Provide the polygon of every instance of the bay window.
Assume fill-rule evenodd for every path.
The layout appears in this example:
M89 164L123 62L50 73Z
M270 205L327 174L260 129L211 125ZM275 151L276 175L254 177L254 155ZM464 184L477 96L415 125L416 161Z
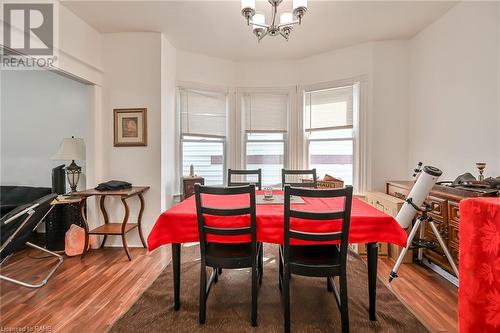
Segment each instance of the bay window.
M224 183L225 167L225 152L227 117L227 108L226 93L214 92L191 89L178 88L178 96L180 113L181 133L181 163L182 175L188 175L192 164L197 175L205 178L205 184L210 185L220 185Z
M254 93L250 94L244 94L242 100L242 109L244 113L245 133L245 169L262 169L262 182L264 186L279 186L281 182L281 170L285 167L286 163L287 122L288 104L288 95L283 93Z
M354 145L355 130L353 124L353 110L354 86L351 85L342 87L312 91L307 91L304 96L305 112L305 119L304 126L306 134L309 163L309 168L317 168L317 173L320 178L327 174L337 178L341 178L346 185L353 185Z

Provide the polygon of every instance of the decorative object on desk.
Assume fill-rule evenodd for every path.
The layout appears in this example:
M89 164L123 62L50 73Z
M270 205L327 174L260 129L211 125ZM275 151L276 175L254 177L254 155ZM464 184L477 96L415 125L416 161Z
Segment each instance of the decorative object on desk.
M99 191L108 191L117 190L128 189L132 187L131 183L123 181L111 180L111 181L100 183L95 189Z
M52 156L52 160L70 160L72 161L70 165L66 167L66 173L69 184L71 188L71 192L75 192L80 178L82 168L75 163L75 160L85 161L85 144L83 138L76 138L73 136L70 138L64 138L57 152Z
M140 146L147 146L147 108L136 108L134 109L114 109L114 147Z
M273 191L272 187L266 187L264 190L264 200L268 200L269 201L273 200Z
M195 177L194 166L192 163L190 166L190 172L189 176L191 177Z
M485 168L486 168L486 163L482 162L478 162L477 161L476 166L479 172L479 175L478 180L480 181L484 181L484 177L483 173Z
M198 183L202 185L204 185L204 179L203 177L199 177L193 176L195 177L188 176L184 176L186 177L182 177L183 201L184 200L188 198L194 194L194 184Z
M329 189L332 188L343 188L344 186L344 181L339 178L334 177L327 174L326 173L323 179L324 180L317 180L317 188ZM308 183L312 182L312 179L302 179L303 184L304 183Z
M81 255L83 252L85 241L85 231L82 227L72 224L68 230L65 235L65 254L68 256L74 256ZM94 246L97 242L95 235L90 235L89 240L88 249Z
M272 7L272 13L271 24L267 25L265 21L265 15L262 13L256 13L255 8L255 0L241 0L241 12L246 21L247 25L252 25L253 32L259 41L266 36L278 36L280 35L287 40L288 40L294 25L300 25L303 17L307 11L307 0L293 0L293 13L288 11L283 12L280 16L280 23L277 24L278 7L282 2L282 0L268 0Z

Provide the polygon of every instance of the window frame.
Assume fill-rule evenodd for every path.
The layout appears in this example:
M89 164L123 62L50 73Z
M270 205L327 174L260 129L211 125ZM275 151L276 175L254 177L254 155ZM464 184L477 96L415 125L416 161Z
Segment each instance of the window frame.
M353 150L352 157L352 184L357 194L364 191L364 171L365 167L361 165L366 152L360 150L366 146L359 143L362 139L361 134L362 126L360 112L360 106L362 99L361 88L362 80L348 80L341 82L320 84L308 87L304 89L302 93L303 107L303 131L305 147L304 148L304 161L309 169L311 166L310 148L311 142L324 142L347 141L352 141ZM306 94L312 92L346 87L351 86L353 90L353 124L349 125L337 126L314 129L306 129ZM343 129L351 129L352 135L348 137L332 138L311 138L311 133L316 132L322 132Z
M182 178L187 175L183 175L183 168L184 156L183 151L185 142L199 143L214 142L218 142L222 143L223 149L222 181L221 185L226 186L226 172L228 155L227 146L228 133L230 118L229 120L230 115L229 98L227 89L221 88L220 89L204 86L194 85L187 83L178 83L176 86L176 116L178 117L177 126L178 124L177 132L179 140L178 155L178 171L180 178L180 186L182 189ZM190 89L215 93L225 94L226 104L225 110L226 114L226 136L202 134L186 133L181 132L183 128L180 89Z
M260 142L271 143L283 143L283 168L287 168L288 162L288 153L287 155L288 147L288 131L252 131L248 130L244 131L243 148L243 165L246 170L248 168L247 159L247 146L248 142L256 143ZM257 133L266 134L282 134L282 140L248 140L248 134L259 134ZM281 179L279 179L278 183L281 183ZM264 184L261 185L264 186Z

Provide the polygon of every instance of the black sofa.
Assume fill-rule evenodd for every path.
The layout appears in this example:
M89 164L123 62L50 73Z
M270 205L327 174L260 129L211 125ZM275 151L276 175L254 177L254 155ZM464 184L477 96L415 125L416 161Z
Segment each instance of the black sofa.
M52 193L52 189L47 187L14 186L0 186L0 218L17 207L23 205L28 204L40 198Z

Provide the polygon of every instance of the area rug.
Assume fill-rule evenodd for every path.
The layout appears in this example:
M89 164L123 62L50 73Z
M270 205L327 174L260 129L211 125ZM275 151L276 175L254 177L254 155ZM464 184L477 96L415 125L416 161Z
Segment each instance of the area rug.
M283 315L278 284L277 246L267 245L264 252L265 261L263 282L259 292L258 303L258 328L253 328L250 323L251 287L250 270L224 270L217 284L213 285L207 303L207 316L205 325L198 325L199 273L199 249L197 245L182 248L181 283L181 311L173 311L173 274L170 264L128 311L111 326L110 332L283 332ZM429 332L380 280L377 285L377 321L371 322L368 317L367 266L357 254L351 253L348 257L348 285L350 332ZM333 295L326 290L326 279L294 276L291 280L291 332L340 332L340 314Z

